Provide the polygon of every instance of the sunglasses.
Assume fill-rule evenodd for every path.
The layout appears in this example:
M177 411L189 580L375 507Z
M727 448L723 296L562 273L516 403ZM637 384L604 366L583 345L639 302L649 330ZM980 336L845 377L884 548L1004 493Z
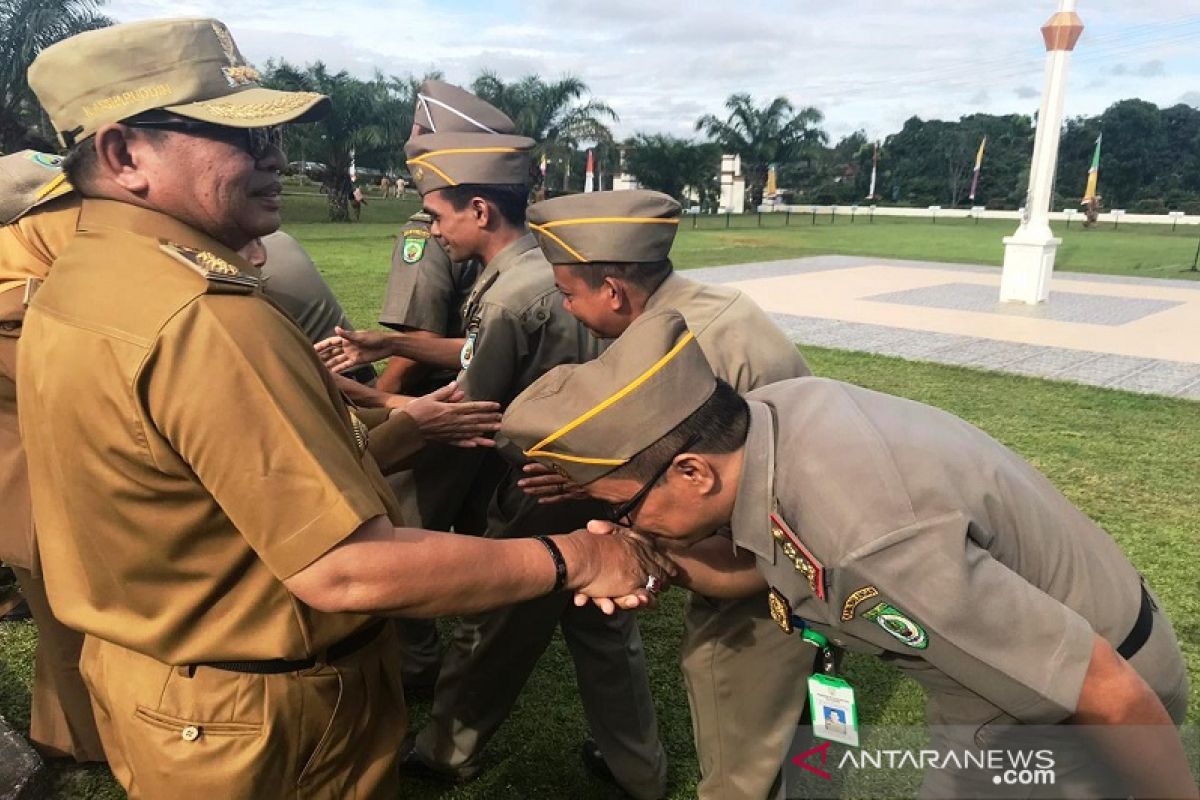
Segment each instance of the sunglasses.
M284 125L254 128L236 128L190 119L160 119L138 120L134 119L124 123L132 127L183 132L231 143L241 147L256 161L262 160L274 150L283 151Z
M672 455L639 490L632 498L618 505L610 505L608 512L608 520L624 527L632 527L632 516L640 506L657 483L662 479L678 456L686 452L697 444L702 436L698 433L692 435L679 450Z

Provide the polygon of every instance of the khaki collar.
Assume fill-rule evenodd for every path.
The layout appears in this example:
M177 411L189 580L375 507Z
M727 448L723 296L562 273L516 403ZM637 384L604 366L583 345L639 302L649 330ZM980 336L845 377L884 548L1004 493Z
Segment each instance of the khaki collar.
M236 252L207 235L164 213L139 206L114 200L93 198L85 198L82 203L77 230L86 231L101 229L113 229L190 248L206 251L234 264L240 269L250 274L259 274L256 270Z
M671 272L647 299L642 313L647 313L662 308L676 308L673 302L681 292L693 285L693 282L681 276L675 272Z
M521 256L529 251L538 247L537 241L531 233L527 232L522 236L515 240L501 250L486 266L478 278L464 306L469 316L473 311L487 291L499 276L519 260Z
M743 464L731 522L732 538L734 544L753 553L761 559L771 564L775 562L776 547L772 536L770 515L774 510L775 428L771 409L764 403L748 399L750 418L748 433L743 454Z

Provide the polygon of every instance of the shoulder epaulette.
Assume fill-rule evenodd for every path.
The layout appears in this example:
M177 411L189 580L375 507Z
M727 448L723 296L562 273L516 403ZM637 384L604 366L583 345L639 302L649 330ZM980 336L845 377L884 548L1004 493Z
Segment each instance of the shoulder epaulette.
M262 278L244 272L237 266L212 253L207 251L175 244L167 241L160 241L160 250L197 272L209 282L210 291L218 292L250 294L262 285Z
M410 216L409 221L430 224L432 224L433 220L431 216L423 211L418 211Z

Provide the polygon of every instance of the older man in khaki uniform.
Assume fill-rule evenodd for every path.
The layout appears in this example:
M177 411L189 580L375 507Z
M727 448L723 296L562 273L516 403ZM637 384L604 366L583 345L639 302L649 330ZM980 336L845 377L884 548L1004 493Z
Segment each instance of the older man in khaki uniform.
M1028 463L971 425L935 408L830 380L803 378L774 383L742 397L713 375L695 335L674 311L644 315L597 362L558 368L534 384L508 408L502 432L531 457L562 470L594 497L614 505L612 516L670 547L693 588L711 596L764 595L782 631L828 650L831 643L892 662L927 689L932 750L941 753L1022 745L1022 726L1060 724L1051 756L1055 780L1044 797L1197 797L1178 731L1188 703L1188 675L1170 623L1136 570L1109 535L1074 507ZM1001 774L960 759L926 771L922 794L933 797L1013 796ZM856 712L845 681L828 674L808 687L819 706L837 713L814 714L814 731L833 739L856 731ZM756 669L743 678L757 686ZM794 691L805 689L801 671Z
M55 257L73 236L79 201L62 175L58 157L29 150L0 158L0 380L0 508L0 559L13 568L38 628L30 722L30 739L43 754L53 757L71 757L78 761L104 761L87 691L79 672L79 659L84 637L59 622L50 609L38 557L30 500L25 454L19 435L16 400L16 353L25 313L25 301L45 277Z
M412 139L406 148L409 166L433 223L433 233L446 241L452 258L479 257L485 266L463 308L467 324L459 383L469 398L506 403L554 365L584 362L599 353L596 340L563 309L551 270L524 224L532 140L492 134L432 134ZM595 740L615 780L637 798L659 798L665 790L666 758L659 739L640 636L632 618L604 616L591 607L577 608L563 597L549 598L470 618L459 624L436 689L431 723L417 736L416 751L427 764L462 775L478 770L482 749L509 711L559 623L574 660L581 697ZM502 538L579 527L597 512L590 503L540 506L518 488L519 468L509 467L501 479L489 511L488 537Z
M675 309L685 318L714 373L741 394L783 380L811 374L796 347L752 300L736 289L695 283L674 272L668 256L679 224L680 205L669 196L649 190L575 194L538 203L529 208L530 227L553 270L567 309L599 337L617 338L641 315L663 309ZM775 624L761 595L724 601L692 593L688 600L681 660L690 704L701 775L697 794L705 800L758 800L783 797L782 769L804 709L805 694L792 691L798 676L812 671L815 651L799 639L773 636ZM751 672L757 677L752 685L743 678Z
M83 199L75 235L28 307L18 367L19 413L49 600L60 620L86 633L81 665L109 761L131 797L260 798L286 793L300 797L394 797L398 790L396 754L406 723L395 636L368 612L427 616L478 611L576 586L602 596L629 595L655 570L672 568L631 537L579 534L502 542L401 528L393 497L369 452L365 426L354 419L299 329L261 295L260 278L236 250L279 227L279 173L284 161L275 124L311 120L327 110L327 97L262 89L222 23L201 19L133 23L82 34L43 50L30 69L29 81L70 153L63 167Z

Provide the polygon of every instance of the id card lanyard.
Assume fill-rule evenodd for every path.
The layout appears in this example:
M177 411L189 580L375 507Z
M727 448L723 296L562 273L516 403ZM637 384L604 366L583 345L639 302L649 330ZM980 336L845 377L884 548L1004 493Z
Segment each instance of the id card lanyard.
M824 635L806 627L802 632L802 639L820 650L821 671L813 673L808 679L809 704L811 712L813 732L815 736L855 747L859 746L858 716L854 690L845 679L835 674L835 660L827 639Z

